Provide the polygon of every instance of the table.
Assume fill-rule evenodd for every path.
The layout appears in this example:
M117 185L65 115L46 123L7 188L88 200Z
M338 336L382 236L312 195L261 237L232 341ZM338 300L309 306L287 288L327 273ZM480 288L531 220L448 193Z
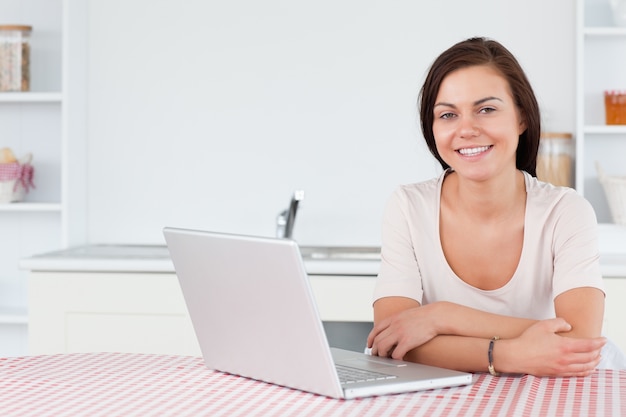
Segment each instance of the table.
M270 416L399 416L407 415L448 416L482 415L489 416L626 416L626 371L600 370L587 378L541 378L530 376L510 376L494 377L488 374L476 374L474 385L354 400L336 400L206 369L201 358L188 356L117 353L76 353L69 354L0 358L0 415L7 416Z

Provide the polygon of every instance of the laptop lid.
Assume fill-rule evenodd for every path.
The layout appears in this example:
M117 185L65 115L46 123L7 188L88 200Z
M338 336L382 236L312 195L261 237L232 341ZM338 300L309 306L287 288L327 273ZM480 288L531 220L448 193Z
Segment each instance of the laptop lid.
M309 286L296 243L292 240L263 238L167 228L164 234L206 366L213 369L333 397L342 397L342 391L334 369L334 365L325 334Z
M209 368L336 398L351 398L467 384L472 382L471 374L383 358L374 358L362 353L330 349L297 244L293 240L247 236L172 228L164 228L164 234L202 353L205 364ZM365 381L341 387L334 363L396 376L395 380Z

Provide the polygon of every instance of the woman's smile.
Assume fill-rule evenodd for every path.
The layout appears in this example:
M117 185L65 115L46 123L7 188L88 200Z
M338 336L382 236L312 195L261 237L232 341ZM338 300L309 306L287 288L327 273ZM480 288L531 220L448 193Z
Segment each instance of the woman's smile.
M469 147L458 149L457 152L464 156L476 156L484 153L491 149L494 145L490 145L486 146L474 147Z

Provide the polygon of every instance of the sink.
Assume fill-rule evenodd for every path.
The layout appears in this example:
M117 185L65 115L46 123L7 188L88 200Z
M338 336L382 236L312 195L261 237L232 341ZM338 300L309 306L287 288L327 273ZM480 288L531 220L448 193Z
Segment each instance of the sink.
M381 255L380 247L360 246L301 246L300 249L301 254L304 260L310 260L363 261L380 261Z

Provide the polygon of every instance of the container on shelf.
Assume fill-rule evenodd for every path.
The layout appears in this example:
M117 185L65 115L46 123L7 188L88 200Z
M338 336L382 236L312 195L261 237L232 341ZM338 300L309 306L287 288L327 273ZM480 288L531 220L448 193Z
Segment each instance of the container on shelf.
M571 133L551 132L544 132L541 136L537 161L537 176L539 180L559 186L574 187L574 148L573 137Z
M606 125L626 125L626 90L608 90L604 92L605 111L606 121Z
M26 193L34 186L33 181L34 169L31 163L33 155L29 153L19 160L16 159L12 151L8 148L2 148L0 151L0 203L10 203L23 200Z
M595 162L598 178L604 190L611 214L613 222L620 225L626 226L626 176L610 176L605 173L598 161Z
M32 26L20 25L0 25L0 91L30 91L30 35L32 30Z
M626 26L626 0L610 0L611 9L614 25L622 27Z

